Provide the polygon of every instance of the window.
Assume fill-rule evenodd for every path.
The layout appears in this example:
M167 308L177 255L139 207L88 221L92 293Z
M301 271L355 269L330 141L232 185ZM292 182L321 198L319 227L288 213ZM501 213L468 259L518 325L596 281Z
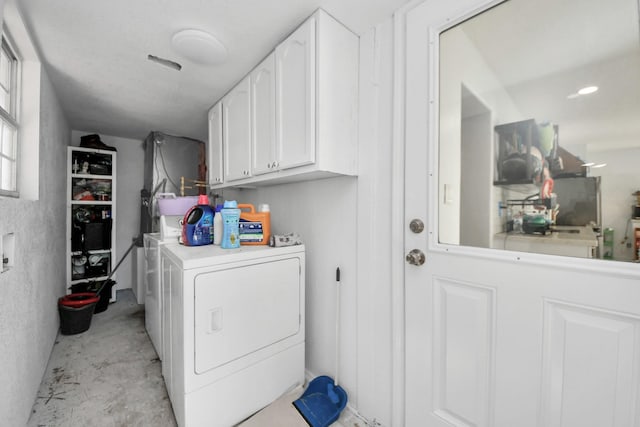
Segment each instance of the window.
M640 189L639 161L640 155L640 85L639 2L635 0L586 1L580 0L507 0L440 33L438 50L439 80L439 242L462 246L634 262L639 259L633 238L635 225L640 219L640 201L635 198Z
M13 196L18 196L17 178L18 152L18 122L17 118L18 84L18 72L19 62L7 38L3 34L0 51L0 195Z

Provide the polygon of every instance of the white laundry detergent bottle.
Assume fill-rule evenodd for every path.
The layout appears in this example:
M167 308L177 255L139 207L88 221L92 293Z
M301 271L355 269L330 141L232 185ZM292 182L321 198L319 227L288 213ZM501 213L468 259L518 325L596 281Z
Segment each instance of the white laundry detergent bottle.
M223 232L223 223L221 209L222 211L223 205L221 204L217 204L215 209L214 222L214 242L213 240L214 245L220 245L222 240Z
M221 248L226 249L240 248L239 229L239 222L241 210L239 209L236 200L233 201L225 201L221 212L223 224L223 233L221 243Z

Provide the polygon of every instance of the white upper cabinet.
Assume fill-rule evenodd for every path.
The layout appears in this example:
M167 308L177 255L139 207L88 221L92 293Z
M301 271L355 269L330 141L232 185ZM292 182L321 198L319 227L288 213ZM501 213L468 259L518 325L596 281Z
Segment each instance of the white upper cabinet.
M318 10L286 39L237 86L222 99L222 146L224 157L224 183L210 182L213 187L264 185L329 177L339 175L357 175L358 79L359 41L357 36L322 10Z
M209 139L207 156L208 156L208 178L210 185L215 185L223 183L223 159L222 155L223 151L222 144L222 104L218 102L209 112L208 118L209 128Z
M315 127L315 88L316 18L311 17L282 43L275 49L276 61L276 82L277 94L276 103L277 156L278 160L277 165L281 169L309 164L315 162L315 144L316 140Z
M257 175L270 172L277 166L276 151L276 103L275 56L273 52L250 73L251 89L252 135L252 174Z
M248 75L222 99L222 122L224 169L224 183L250 177L251 159L251 124L250 91L250 80Z

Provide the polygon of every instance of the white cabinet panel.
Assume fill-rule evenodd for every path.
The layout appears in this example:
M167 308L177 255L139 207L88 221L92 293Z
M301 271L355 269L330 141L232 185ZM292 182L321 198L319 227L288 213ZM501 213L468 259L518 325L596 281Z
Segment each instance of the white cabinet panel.
M277 153L280 169L308 164L315 162L315 43L316 19L313 17L308 20L281 44L276 49L275 53L276 57L277 119Z
M218 102L209 112L208 118L209 122L209 139L207 149L208 147L208 169L209 182L212 186L223 182L223 150L222 143L223 139L222 128L222 104Z
M294 335L299 332L301 316L300 297L301 293L300 266L298 257L274 262L257 264L197 275L195 283L195 372L200 374Z
M345 175L357 175L358 78L359 40L357 36L322 10L318 10L275 49L250 75L223 99L223 123L224 183L210 182L216 188L244 185L266 185Z
M256 175L270 172L276 168L276 110L275 58L273 52L259 65L251 73L252 142L252 174Z
M251 119L250 96L250 80L248 75L222 99L223 120L223 143L224 165L224 178L225 182L236 180L249 177L251 164L250 158L251 154Z

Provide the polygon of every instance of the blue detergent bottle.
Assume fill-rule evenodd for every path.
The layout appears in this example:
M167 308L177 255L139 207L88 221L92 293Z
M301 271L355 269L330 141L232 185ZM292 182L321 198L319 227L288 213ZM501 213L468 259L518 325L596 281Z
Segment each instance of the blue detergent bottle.
M223 227L223 231L221 243L221 248L226 249L240 248L239 229L239 222L241 210L239 209L236 200L233 201L225 201L223 207L220 212L222 216Z
M201 195L198 201L198 205L193 206L185 215L183 220L182 237L182 243L186 246L197 246L213 244L213 227L214 211L208 203L208 197L205 195Z

